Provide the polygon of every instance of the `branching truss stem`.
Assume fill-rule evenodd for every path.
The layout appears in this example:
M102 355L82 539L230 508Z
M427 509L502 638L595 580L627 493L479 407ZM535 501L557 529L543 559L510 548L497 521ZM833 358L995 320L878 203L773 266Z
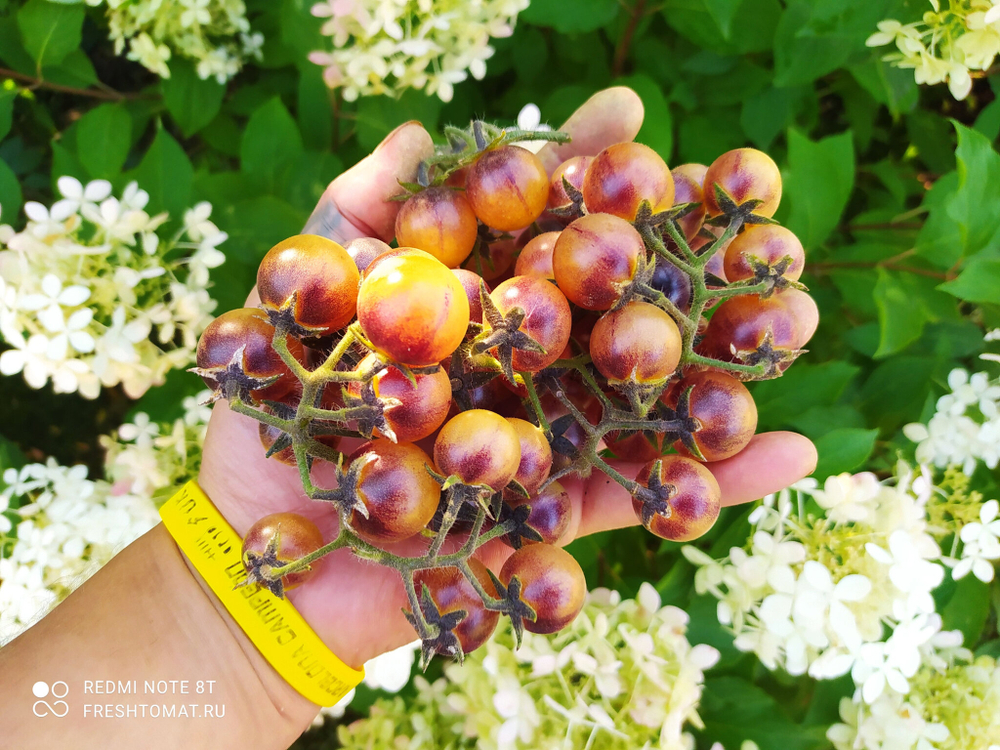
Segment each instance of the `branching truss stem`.
M363 539L350 527L350 517L342 514L337 538L308 555L268 571L272 581L306 568L329 553L347 548L360 558L395 568L402 578L417 632L425 640L436 636L435 627L424 617L414 576L420 570L436 567L456 567L468 580L489 610L504 611L505 602L489 594L469 566L469 559L481 546L512 531L514 522L489 519L485 506L477 502L471 530L455 532L454 525L463 495L452 486L443 492L444 514L438 533L424 532L432 537L423 556L402 556L388 552ZM325 389L331 385L370 381L386 364L380 360L364 372L340 367L351 348L369 349L357 322L346 329L336 346L323 363L311 371L290 353L287 341L289 332L277 328L272 346L302 386L300 402L291 418L283 418L231 397L229 408L289 435L305 495L319 501L327 499L332 490L316 487L311 478L312 459L343 460L343 456L318 442L315 435L340 433L367 407L321 408L318 404ZM765 374L762 365L748 365L707 358L694 351L698 326L709 301L765 292L767 284L735 283L722 288L708 288L704 270L712 256L739 232L741 220L738 216L704 252L693 251L675 221L667 221L661 228L648 224L637 226L649 252L673 264L692 280L691 310L685 314L663 294L647 293L645 298L671 315L681 329L683 346L680 364L708 366L751 377ZM585 354L552 365L574 370L602 406L602 418L594 425L561 389L553 393L586 435L578 455L569 467L551 474L549 482L570 472L596 468L634 495L639 485L610 466L601 454L600 444L606 433L645 431L668 434L684 428L681 420L648 417L650 403L630 412L617 407L600 386L589 368L590 358ZM423 173L436 167L443 175L469 163L485 142L487 147L518 140L544 138L561 141L564 134L522 132L486 125L468 130L450 129L446 132L453 149L430 158ZM526 390L525 407L551 440L552 431L541 404L532 373L516 373ZM451 537L456 537L453 551L442 553ZM666 246L665 235L677 251Z

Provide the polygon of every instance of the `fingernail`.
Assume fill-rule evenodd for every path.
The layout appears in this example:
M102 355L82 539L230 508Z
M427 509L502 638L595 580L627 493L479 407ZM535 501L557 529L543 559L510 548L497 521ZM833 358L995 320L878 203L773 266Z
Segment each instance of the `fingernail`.
M419 121L415 120L411 120L401 124L391 131L380 143L374 151L377 152L389 144L390 141L397 136L400 131L413 125L420 125Z

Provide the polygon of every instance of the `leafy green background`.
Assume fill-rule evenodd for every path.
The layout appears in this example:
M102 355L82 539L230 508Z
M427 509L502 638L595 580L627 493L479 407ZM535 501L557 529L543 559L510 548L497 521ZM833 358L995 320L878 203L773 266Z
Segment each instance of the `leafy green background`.
M448 105L417 92L347 103L332 95L305 54L323 45L309 0L249 0L251 25L265 34L264 62L249 67L226 86L198 79L192 67L174 58L170 80L160 80L137 65L113 56L100 8L38 0L0 0L0 78L17 81L0 89L0 198L4 221L20 225L23 200L51 201L56 177L109 178L118 189L134 178L151 194L150 209L179 213L201 199L213 202L213 218L230 236L214 292L222 310L240 305L254 278L257 262L274 242L299 231L326 184L404 120L420 119L431 131L478 116L509 123L526 102L536 102L548 122L557 125L593 92L619 82L633 87L643 98L647 118L638 139L656 148L670 163L709 162L726 149L750 144L770 152L784 171L784 197L777 218L799 234L808 252L805 281L820 306L821 324L808 352L784 378L754 386L762 430L791 428L814 439L820 450L817 477L865 468L886 474L899 453L913 452L899 427L928 417L952 367L996 368L974 359L983 349L983 330L1000 324L1000 156L995 149L1000 123L995 79L978 79L968 100L955 103L942 87L917 89L911 72L891 68L863 43L881 18L916 19L928 6L921 0L576 0L533 0L512 37L498 41L484 81L460 84ZM623 530L581 540L572 546L591 582L634 594L642 580L654 580L666 600L691 612L691 639L713 644L724 653L705 690L700 748L721 740L729 749L751 737L765 750L825 748L823 728L836 718L837 699L851 690L848 680L820 684L766 672L754 658L736 652L715 618L714 601L692 595L693 569L672 543L657 543L641 531ZM196 378L177 372L135 405L113 390L94 402L28 390L17 377L4 379L0 411L0 451L101 465L94 438L138 408L162 419L177 414L181 396L200 388ZM939 591L946 627L962 627L973 643L997 637L984 585L964 582ZM717 557L746 540L748 509L733 508L700 544ZM326 746L325 734L301 739L301 747ZM364 710L372 695L362 692L350 715ZM994 477L982 475L980 486L995 487Z

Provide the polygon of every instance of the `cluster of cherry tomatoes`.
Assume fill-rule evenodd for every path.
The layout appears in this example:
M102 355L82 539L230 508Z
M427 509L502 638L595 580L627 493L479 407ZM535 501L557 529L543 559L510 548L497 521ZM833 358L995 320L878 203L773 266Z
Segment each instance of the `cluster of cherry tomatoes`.
M484 144L481 126L452 159L438 158L401 205L395 227L396 248L372 237L342 245L315 235L294 236L269 250L258 271L259 308L228 311L207 328L198 347L198 371L233 408L257 419L268 456L300 468L307 494L340 515L340 537L326 543L312 521L287 513L262 518L244 538L244 559L250 579L280 594L310 577L324 552L345 545L400 570L411 606L408 616L425 643L425 655L468 653L488 639L502 612L531 632L553 633L572 621L583 605L587 585L578 563L557 545L571 526L572 503L558 478L598 468L630 490L637 517L654 535L688 541L708 531L720 513L720 489L708 466L741 452L755 433L758 412L743 381L777 376L792 362L817 327L817 308L798 282L804 251L794 234L770 220L782 195L780 173L771 158L753 148L730 151L708 166L689 164L672 169L645 145L620 142L592 156L571 157L548 176L539 158L500 132ZM498 537L514 549L497 577L472 556L479 546ZM309 472L317 459L337 465L337 487L317 488ZM645 463L635 477L624 477L606 460L614 456Z

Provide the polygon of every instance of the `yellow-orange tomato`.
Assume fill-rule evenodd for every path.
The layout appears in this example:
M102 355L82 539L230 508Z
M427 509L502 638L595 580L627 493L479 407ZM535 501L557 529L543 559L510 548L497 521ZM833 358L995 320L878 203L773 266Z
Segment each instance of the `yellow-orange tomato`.
M439 614L444 615L460 610L466 612L466 616L460 621L453 631L461 646L463 653L467 654L484 644L495 629L499 619L499 613L486 609L481 598L474 587L457 567L438 567L415 571L414 580L418 593L422 592L422 586L427 586ZM469 558L468 564L479 583L490 596L497 597L497 592L485 566L475 558Z
M522 250L516 261L514 273L517 276L537 276L553 280L555 279L552 263L554 247L560 233L557 231L541 233L529 241Z
M525 420L517 418L507 418L517 434L520 446L520 463L514 478L530 493L534 493L547 478L552 465L553 457L550 445L541 429L535 425Z
M594 326L589 343L591 356L596 367L611 382L657 383L668 379L678 367L682 350L682 339L675 321L659 307L643 301L632 301L623 307L602 316Z
M722 213L713 186L718 185L739 205L749 200L757 199L763 201L753 212L766 217L772 217L780 202L782 187L780 171L774 161L764 152L751 148L740 148L722 154L708 167L703 188L707 216L716 216Z
M642 201L648 201L654 214L673 207L675 189L672 175L664 160L651 148L640 143L624 142L609 146L599 153L587 168L583 184L584 203L590 213L608 213L628 221L634 221Z
M525 314L519 330L529 336L544 349L544 353L518 349L513 352L513 370L521 372L536 372L547 367L557 360L568 344L572 322L569 304L562 292L550 282L537 276L516 276L501 283L491 292L490 297L500 313L505 315L515 307L519 307Z
M467 197L461 192L443 186L429 188L412 196L404 203L397 216L395 227L396 239L400 246L408 246L425 250L446 265L453 268L461 264L471 252L476 242L478 231L477 218Z
M754 278L754 271L750 258L755 258L763 264L772 265L777 263L787 256L791 258L791 262L784 273L784 277L791 280L800 279L804 266L804 251L801 243L794 233L781 225L761 225L748 227L731 242L724 254L724 264L725 278L731 282Z
M265 516L252 525L243 539L242 548L242 557L244 565L248 565L250 557L263 555L273 537L277 536L277 546L276 557L280 565L291 563L323 547L323 537L317 526L310 519L294 513L284 512ZM312 563L305 569L283 576L281 580L283 590L287 591L304 583L314 576L322 562L321 559Z
M398 442L412 442L429 436L441 425L447 416L451 404L452 392L450 380L446 371L442 367L430 374L415 374L416 386L396 367L389 363L374 376L372 383L376 396L399 400L398 404L384 407L383 412L385 420L392 429ZM373 352L363 359L355 370L366 373L375 364L377 357ZM355 396L360 396L363 385L358 381L350 381L347 386L347 392Z
M706 370L689 375L671 388L668 396L662 400L675 409L680 395L689 391L689 415L697 421L698 429L692 433L692 438L707 462L725 459L738 453L747 445L755 433L758 417L756 406L748 389L739 381L727 374L712 370ZM689 455L681 442L677 441L673 446L682 454Z
M412 366L427 366L438 363L453 353L464 337L470 318L469 302L462 284L447 266L432 258L406 253L380 260L369 268L359 290L358 305L358 320L364 334L374 347L396 362Z
M466 194L477 217L487 226L500 231L513 231L526 227L538 218L545 209L549 191L549 181L543 165L537 156L523 148L513 145L506 145L483 153L471 167L466 181Z
M576 219L560 233L553 251L553 268L555 279L560 289L572 303L589 310L607 310L621 297L621 286L634 277L639 257L646 252L642 237L628 221L609 214L595 213Z
M418 447L410 443L393 443L383 438L364 443L352 456L352 461L360 460L365 462L360 470L357 486L357 492L368 513L367 518L354 510L350 522L359 535L373 542L391 542L409 538L425 527L433 517L440 500L440 487L427 470L428 465L433 468L429 456Z
M255 403L265 400L280 401L300 390L299 382L272 346L275 330L266 313L258 308L243 308L228 311L216 318L206 327L199 340L197 350L197 366L209 370L224 370L239 350L243 349L241 365L244 373L253 378L265 379L278 376L276 380L263 388L252 390L249 394ZM290 353L301 363L305 358L303 346L299 340L290 337L287 341ZM201 375L207 386L213 390L220 387L219 381L209 373ZM220 378L225 376L225 372L220 372Z
M702 464L692 459L675 455L662 457L659 478L661 486L670 486L671 490L666 501L669 508L669 518L659 514L652 515L646 528L657 536L674 541L690 541L703 535L710 529L718 517L721 507L721 490L713 474ZM642 486L649 486L656 461L651 461L640 470L636 479ZM642 502L633 498L633 506L638 518L642 521Z
M573 156L559 165L551 175L549 186L548 208L558 208L570 204L571 200L566 192L563 182L563 178L578 190L582 192L586 170L593 161L593 156Z
M512 579L516 575L521 584L520 600L529 605L536 613L536 619L532 621L525 619L523 624L525 629L532 633L547 634L556 632L572 622L582 609L587 592L586 580L580 565L571 554L560 548L545 544L530 544L512 553L503 566L499 578L505 586L509 586Z
M671 172L674 181L675 189L674 204L695 203L701 204L678 221L682 231L689 242L697 236L703 224L706 212L704 204L703 184L708 167L702 164L691 163L677 166Z
M257 276L257 289L264 309L281 309L295 294L294 320L302 327L318 333L331 333L345 327L355 316L359 275L354 259L341 245L327 238L315 235L298 235L284 240L271 248L260 264Z
M498 491L507 485L517 472L520 464L520 443L518 435L513 426L505 418L494 412L481 409L473 409L459 413L444 424L434 444L434 460L441 473L447 476L457 475L465 485L485 484Z

